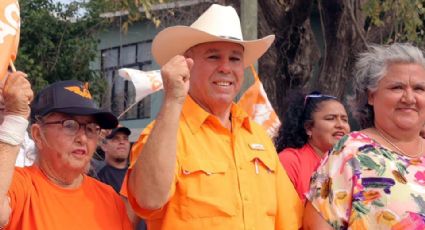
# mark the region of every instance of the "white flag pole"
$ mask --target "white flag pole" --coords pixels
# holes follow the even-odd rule
[[[136,105],[138,102],[137,101],[132,104],[120,114],[117,118],[118,120],[122,118],[121,117],[131,109],[135,106],[133,105]]]

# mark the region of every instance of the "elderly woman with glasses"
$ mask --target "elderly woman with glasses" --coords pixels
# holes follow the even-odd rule
[[[380,45],[373,45],[360,55],[355,66],[355,85],[352,99],[354,114],[364,129],[358,132],[353,132],[346,136],[337,143],[312,178],[304,219],[304,229],[425,229],[425,175],[424,140],[419,134],[425,122],[425,58],[421,50],[409,44],[396,43],[388,46]]]
[[[350,127],[348,123],[348,116],[345,107],[336,97],[328,95],[323,95],[318,92],[313,92],[306,95],[300,92],[293,91],[288,99],[288,105],[279,134],[275,140],[276,147],[279,154],[279,158],[298,194],[303,201],[305,201],[305,194],[309,189],[310,178],[319,165],[326,152],[339,140],[350,131]]]
[[[36,97],[31,106],[31,117],[34,122],[31,127],[31,131],[38,153],[38,158],[33,166],[13,169],[13,161],[9,160],[9,165],[4,165],[0,172],[0,179],[10,183],[1,183],[1,200],[8,200],[0,208],[0,226],[11,229],[131,229],[131,225],[127,216],[124,203],[111,187],[83,174],[95,150],[101,128],[110,129],[116,127],[118,122],[115,116],[108,112],[100,110],[95,106],[87,86],[77,81],[64,81],[55,83],[42,90]]]

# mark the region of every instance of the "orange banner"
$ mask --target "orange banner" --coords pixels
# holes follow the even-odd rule
[[[17,55],[19,42],[20,28],[20,20],[19,5],[17,0],[1,0],[0,3],[0,83],[7,74],[7,70],[11,62],[15,60]]]
[[[245,92],[241,97],[238,103],[239,107],[240,106],[246,111],[253,121],[257,122],[265,128],[269,136],[272,138],[276,136],[279,129],[281,123],[271,104],[269,100],[262,84],[253,66],[251,64],[251,70],[254,76],[255,81],[253,85],[248,89]]]

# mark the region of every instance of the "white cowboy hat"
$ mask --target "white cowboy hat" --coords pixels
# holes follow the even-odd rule
[[[274,40],[275,35],[269,35],[261,39],[246,41],[243,40],[239,17],[236,11],[233,7],[213,4],[190,26],[175,26],[166,28],[156,35],[152,43],[152,54],[158,64],[163,65],[176,55],[182,55],[190,48],[198,44],[209,42],[225,41],[240,44],[244,47],[244,68],[253,63],[266,52]]]

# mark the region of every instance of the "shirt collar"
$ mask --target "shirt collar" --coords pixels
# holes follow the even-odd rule
[[[203,123],[210,119],[214,116],[203,109],[189,96],[187,96],[185,103],[183,107],[182,112],[183,119],[185,119],[189,127],[193,133],[196,133],[201,127]],[[247,113],[240,107],[233,103],[231,109],[232,123],[236,128],[243,127],[248,131],[252,133],[251,122]]]

